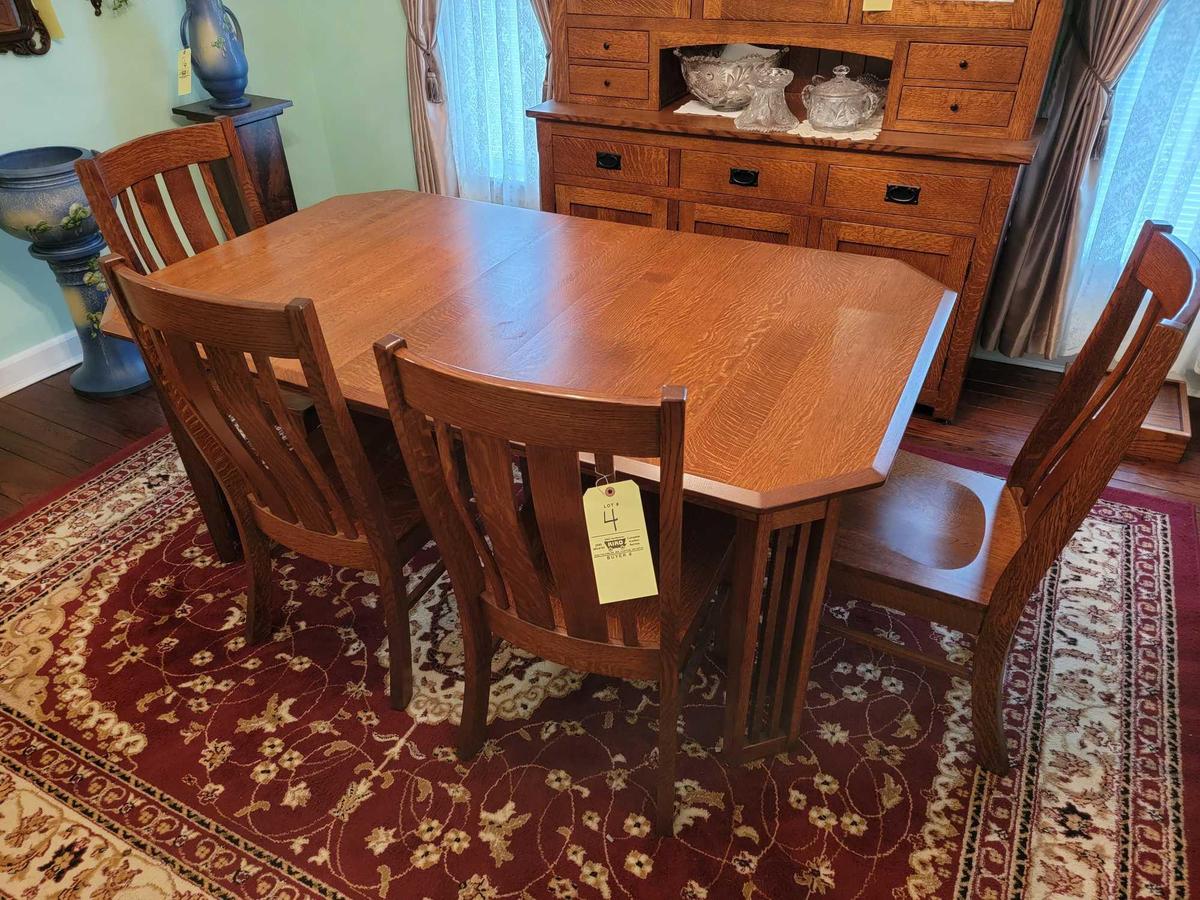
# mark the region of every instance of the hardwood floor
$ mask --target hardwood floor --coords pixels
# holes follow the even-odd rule
[[[68,384],[69,372],[63,372],[0,399],[0,518],[6,518],[58,488],[135,441],[166,425],[162,412],[152,388],[111,400],[90,400],[77,395]]]
[[[6,518],[96,465],[133,441],[165,425],[157,399],[149,388],[131,396],[103,401],[85,399],[72,392],[65,372],[0,399],[0,518]],[[1059,380],[1056,374],[1026,367],[973,360],[958,417],[953,425],[945,425],[923,418],[914,418],[907,435],[911,441],[1002,463],[1011,462]],[[1111,484],[1121,488],[1190,502],[1200,507],[1200,440],[1195,440],[1181,464],[1126,463]],[[1192,398],[1193,419],[1200,422],[1200,402]]]

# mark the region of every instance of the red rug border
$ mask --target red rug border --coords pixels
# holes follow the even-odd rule
[[[99,462],[77,475],[70,477],[67,481],[6,517],[0,520],[0,531],[5,531],[27,518],[39,512],[54,502],[168,434],[170,429],[163,424],[150,433],[133,441],[124,447],[115,450]]]
[[[1103,494],[1106,499],[1153,510],[1169,516],[1172,524],[1173,571],[1175,592],[1176,640],[1176,682],[1180,720],[1179,735],[1184,800],[1182,816],[1184,833],[1188,896],[1200,897],[1200,751],[1188,752],[1187,748],[1200,745],[1200,654],[1184,646],[1185,636],[1200,634],[1200,533],[1196,506],[1185,501],[1169,499],[1120,488],[1107,488]],[[954,465],[1003,477],[1011,466],[915,442],[903,441],[902,448],[910,452]]]

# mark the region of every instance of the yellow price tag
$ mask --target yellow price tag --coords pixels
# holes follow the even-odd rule
[[[656,595],[658,590],[640,490],[635,482],[629,480],[598,486],[587,490],[582,497],[599,600],[601,605]]]
[[[893,0],[863,0],[863,12],[887,12],[893,10]]]
[[[48,30],[52,40],[61,41],[65,36],[61,23],[53,6],[51,0],[34,0],[34,6],[41,17]]]
[[[179,51],[177,70],[178,80],[178,96],[184,96],[192,93],[192,67],[191,52],[190,48],[184,48]]]

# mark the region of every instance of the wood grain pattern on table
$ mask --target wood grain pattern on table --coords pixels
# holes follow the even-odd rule
[[[334,198],[175,265],[153,277],[180,287],[283,304],[299,294],[314,299],[335,369],[348,400],[373,411],[387,408],[370,344],[390,331],[404,336],[414,351],[461,367],[519,381],[651,398],[666,384],[684,384],[689,390],[689,432],[685,460],[689,492],[749,510],[802,502],[882,483],[953,306],[954,294],[900,262],[617,225],[415,193],[391,192]],[[279,378],[302,385],[299,369],[280,361]],[[111,309],[104,327],[119,334]]]

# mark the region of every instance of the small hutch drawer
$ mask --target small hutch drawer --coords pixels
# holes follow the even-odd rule
[[[798,203],[809,203],[812,198],[815,176],[815,164],[805,161],[750,157],[740,155],[684,150],[681,154],[679,186],[686,190],[709,192]]]
[[[889,214],[978,224],[982,218],[990,183],[988,178],[836,165],[830,165],[824,203],[826,207],[861,210]]]
[[[931,80],[1015,84],[1020,82],[1027,51],[1025,47],[970,44],[914,43],[909,48],[905,77]]]
[[[657,186],[667,186],[669,151],[665,148],[631,143],[556,135],[552,145],[553,166],[556,174],[601,178],[609,180]]]
[[[603,60],[646,63],[649,58],[649,33],[645,31],[636,31],[590,28],[569,28],[568,33],[568,53],[570,57]]]
[[[566,12],[572,14],[618,16],[677,17],[687,17],[690,12],[690,0],[566,0]]]
[[[752,21],[791,22],[848,23],[849,18],[850,0],[704,0],[703,15],[705,19],[728,19]]]
[[[649,95],[649,72],[644,69],[630,69],[582,65],[570,65],[569,70],[569,89],[572,94],[633,99],[646,99]]]
[[[1016,96],[1013,92],[923,87],[905,87],[901,95],[898,114],[898,120],[944,123],[954,125],[966,125],[1006,127],[1010,121]]]

